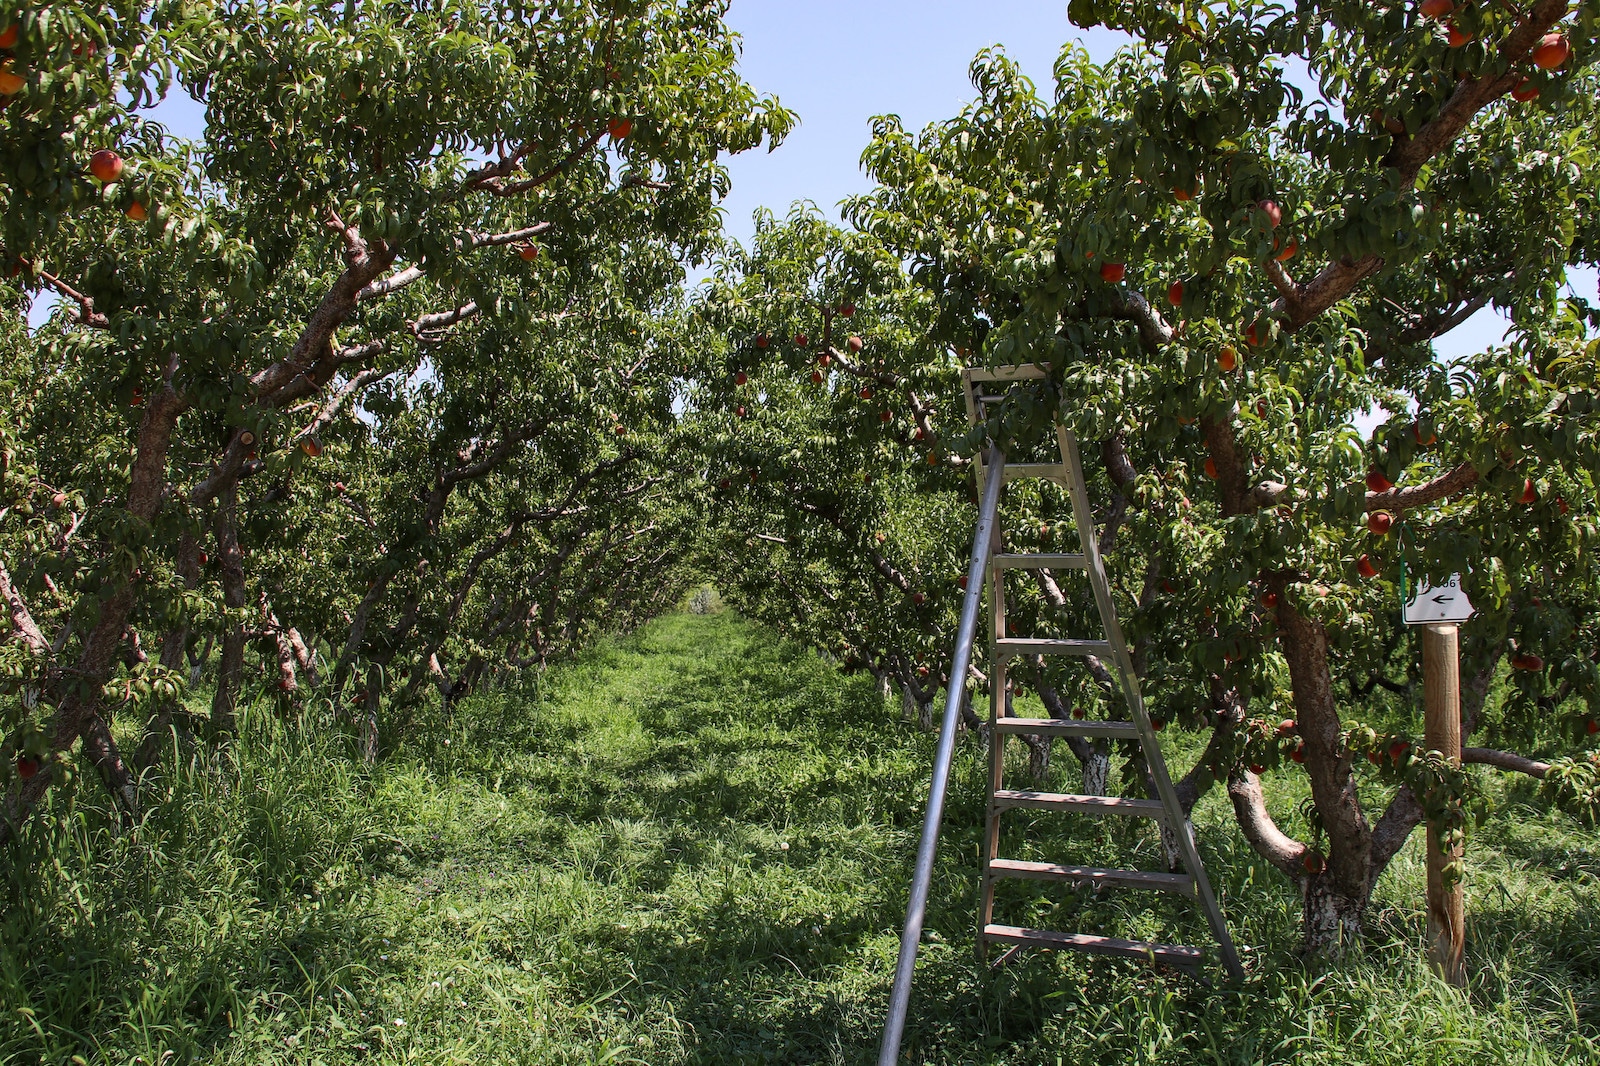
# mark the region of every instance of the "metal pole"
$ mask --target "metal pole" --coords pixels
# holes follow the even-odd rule
[[[919,846],[885,1029],[878,1059],[879,1066],[896,1066],[905,1025],[915,962],[924,921],[954,744],[985,578],[1000,489],[1004,479],[1004,457],[997,445],[991,445],[987,458],[986,477],[967,580],[967,588],[961,614],[923,831]]]
[[[1459,765],[1461,757],[1460,680],[1459,671],[1459,626],[1454,623],[1428,624],[1422,630],[1425,714],[1425,743],[1428,749],[1438,751],[1452,764]],[[1464,892],[1459,880],[1446,890],[1443,874],[1446,864],[1463,858],[1463,849],[1458,845],[1442,853],[1434,828],[1427,827],[1427,937],[1429,962],[1448,982],[1459,987],[1467,984],[1464,963]]]

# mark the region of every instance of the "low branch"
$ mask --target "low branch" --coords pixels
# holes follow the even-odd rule
[[[1479,479],[1478,473],[1471,463],[1463,462],[1452,470],[1423,484],[1404,488],[1395,487],[1383,492],[1366,492],[1365,497],[1365,508],[1368,512],[1380,510],[1395,512],[1417,508],[1456,494],[1475,484]]]
[[[0,597],[5,600],[12,629],[29,647],[34,654],[47,657],[51,654],[51,647],[42,630],[37,624],[20,591],[15,588],[4,563],[0,561]]]
[[[103,314],[95,310],[93,299],[75,289],[58,277],[41,268],[36,267],[37,275],[43,279],[59,294],[77,305],[77,320],[82,325],[103,329],[109,328],[109,319]]]
[[[1402,786],[1395,794],[1387,808],[1372,831],[1371,842],[1372,880],[1376,878],[1404,845],[1413,830],[1425,817],[1425,812],[1409,787]]]
[[[1508,771],[1521,773],[1543,780],[1550,768],[1550,764],[1536,760],[1514,753],[1492,749],[1467,747],[1462,749],[1462,763],[1487,765]]]
[[[1254,850],[1281,872],[1293,879],[1298,879],[1305,873],[1302,864],[1308,846],[1282,833],[1267,810],[1259,776],[1247,771],[1229,779],[1228,792],[1241,830]]]

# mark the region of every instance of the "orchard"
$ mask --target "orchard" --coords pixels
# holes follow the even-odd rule
[[[992,442],[1018,463],[1046,458],[1060,424],[1081,440],[1096,529],[1154,726],[1188,755],[1172,774],[1184,810],[1225,803],[1240,847],[1296,894],[1304,952],[1335,967],[1370,935],[1374,893],[1421,826],[1456,846],[1488,816],[1502,776],[1532,782],[1518,795],[1591,825],[1600,808],[1600,305],[1568,282],[1600,249],[1595,6],[1450,3],[1186,6],[1072,0],[1071,21],[1136,41],[1104,63],[1067,44],[1043,90],[996,48],[971,63],[972,103],[921,131],[878,117],[861,160],[873,187],[845,202],[843,227],[809,207],[759,214],[748,248],[722,234],[728,155],[782,146],[798,118],[745,81],[721,3],[562,1],[553,5],[63,4],[0,7],[0,570],[0,843],[27,882],[48,876],[42,826],[89,802],[111,839],[136,839],[198,752],[241,761],[251,707],[343,739],[347,759],[371,774],[473,701],[563,668],[609,635],[639,630],[709,583],[742,615],[892,698],[917,744],[943,691],[963,700],[967,748],[998,743],[978,713],[993,669],[983,640],[963,677],[952,660],[978,503],[972,459]],[[1402,602],[1455,576],[1476,612],[1461,631],[1461,766],[1429,749],[1420,732],[1421,657]],[[1034,658],[1014,667],[1005,700],[1036,700],[1057,719],[1110,717],[1117,702],[1111,668]],[[1020,484],[1006,489],[1004,552],[1077,551],[1066,492]],[[1086,632],[1096,616],[1068,575],[1040,569],[1007,613],[1022,634]],[[1136,744],[1071,739],[1084,793],[1140,793],[1150,782]],[[1030,363],[1048,370],[969,423],[961,369]],[[1502,342],[1446,360],[1438,342],[1485,308],[1510,323]],[[172,136],[151,110],[179,89],[205,108],[204,144]],[[1026,735],[1029,774],[1051,772],[1051,741]],[[1273,807],[1274,778],[1306,793],[1299,811]]]

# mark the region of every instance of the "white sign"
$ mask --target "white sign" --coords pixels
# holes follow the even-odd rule
[[[1443,622],[1464,622],[1475,612],[1460,585],[1460,574],[1452,574],[1445,585],[1436,588],[1423,581],[1415,598],[1403,607],[1404,620],[1407,624],[1420,625]]]

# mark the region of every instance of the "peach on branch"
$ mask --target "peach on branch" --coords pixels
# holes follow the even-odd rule
[[[93,176],[104,184],[110,184],[119,180],[125,169],[125,163],[118,153],[109,149],[100,149],[91,156],[90,171]]]
[[[1562,33],[1550,33],[1545,35],[1530,54],[1535,66],[1543,70],[1553,70],[1561,66],[1571,54],[1571,45]]]

